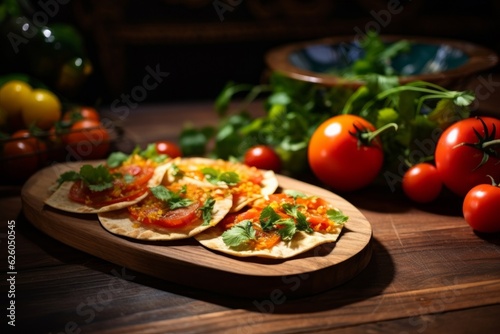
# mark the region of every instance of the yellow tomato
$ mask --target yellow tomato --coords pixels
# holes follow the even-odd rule
[[[22,105],[23,101],[32,93],[32,87],[25,82],[18,80],[10,80],[0,87],[0,108],[10,117],[14,117],[21,113]]]
[[[22,106],[22,114],[25,125],[27,127],[34,125],[43,130],[49,130],[61,117],[62,112],[61,109],[61,103],[58,97],[50,91],[45,89],[40,88],[38,89],[34,89],[31,94],[27,97]]]

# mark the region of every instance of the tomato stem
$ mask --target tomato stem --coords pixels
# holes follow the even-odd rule
[[[370,142],[381,133],[392,127],[393,128],[394,128],[396,132],[398,129],[398,125],[395,123],[389,123],[379,128],[375,131],[371,132],[366,132],[361,134],[361,138],[362,138],[368,142]]]
[[[489,146],[494,145],[500,144],[500,139],[496,139],[494,140],[493,140],[482,143],[482,148],[485,148]]]
[[[490,175],[485,175],[490,178],[492,183],[491,184],[496,187],[500,185],[499,184],[495,182],[494,178]]]

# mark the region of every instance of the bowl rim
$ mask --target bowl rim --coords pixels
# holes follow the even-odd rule
[[[432,73],[399,77],[400,84],[404,84],[410,82],[419,80],[420,81],[437,82],[445,80],[464,78],[476,73],[492,68],[498,64],[499,58],[497,54],[492,50],[488,48],[477,44],[462,40],[446,38],[405,35],[380,35],[381,39],[386,42],[393,42],[401,40],[407,40],[411,42],[437,45],[442,44],[448,45],[465,53],[469,58],[466,63],[456,68],[436,73]],[[300,68],[291,64],[288,58],[289,54],[309,46],[348,43],[355,41],[354,36],[335,36],[300,42],[284,44],[270,49],[265,55],[265,61],[270,70],[274,71],[293,79],[313,83],[321,84],[327,86],[345,86],[358,87],[365,84],[363,80],[343,78],[335,75],[315,72]]]

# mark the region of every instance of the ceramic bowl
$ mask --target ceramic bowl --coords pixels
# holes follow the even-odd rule
[[[391,65],[396,71],[402,84],[413,81],[420,80],[434,83],[449,88],[463,87],[471,77],[495,66],[498,62],[498,55],[490,49],[465,41],[426,37],[396,36],[383,36],[379,37],[386,43],[393,43],[403,39],[409,41],[412,46],[409,52],[399,54],[392,61]],[[352,64],[355,60],[363,56],[363,51],[358,42],[351,37],[333,37],[316,40],[283,45],[270,50],[265,57],[267,64],[272,71],[278,72],[295,79],[329,86],[342,85],[357,87],[365,83],[360,79],[355,79],[343,77],[333,74]]]

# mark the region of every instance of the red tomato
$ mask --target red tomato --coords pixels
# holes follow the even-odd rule
[[[458,121],[446,129],[440,137],[437,144],[435,154],[435,163],[444,185],[459,196],[465,196],[470,189],[479,184],[490,184],[489,175],[496,180],[500,178],[500,145],[485,146],[485,143],[496,139],[500,139],[500,120],[492,117],[482,117],[480,118],[470,118]],[[488,160],[483,163],[485,156]]]
[[[3,147],[3,157],[5,160],[4,166],[7,177],[15,181],[20,181],[25,179],[34,173],[38,169],[39,161],[35,148],[23,140],[13,140],[5,143]]]
[[[88,106],[82,106],[66,112],[65,112],[63,117],[63,121],[74,122],[81,120],[86,119],[97,121],[100,121],[100,115],[96,109],[92,107]]]
[[[244,156],[244,163],[249,166],[254,167],[265,170],[271,170],[277,173],[281,170],[281,159],[277,153],[270,147],[265,145],[259,145],[251,147],[247,150]]]
[[[200,206],[198,202],[196,202],[186,207],[175,208],[174,210],[166,209],[164,203],[154,198],[151,194],[149,197],[135,205],[131,206],[127,208],[132,218],[144,224],[150,224],[168,228],[173,227],[181,227],[197,219],[197,212]]]
[[[142,195],[147,191],[147,183],[154,173],[154,168],[148,167],[143,167],[135,165],[126,165],[110,170],[110,173],[121,176],[114,179],[112,188],[106,189],[102,191],[92,191],[80,181],[75,182],[71,187],[69,195],[70,199],[74,201],[96,207],[100,207],[120,202],[133,200]],[[133,182],[129,181],[131,175]]]
[[[427,163],[420,163],[413,166],[404,174],[402,182],[402,188],[407,197],[416,202],[423,203],[431,202],[437,198],[441,192],[442,188],[442,182],[439,173],[434,165]]]
[[[181,157],[182,153],[180,147],[176,144],[172,142],[168,141],[158,141],[154,144],[156,145],[156,150],[158,154],[163,154],[173,159],[174,158]]]
[[[63,135],[63,140],[66,145],[66,148],[73,157],[81,160],[94,159],[100,159],[105,157],[108,152],[110,144],[110,137],[108,131],[97,121],[85,119],[77,122],[72,125],[71,130],[68,134]]]
[[[467,194],[464,199],[463,206],[463,214],[466,221],[474,230],[481,232],[489,233],[500,232],[500,187],[490,184],[481,184],[472,188]]]
[[[315,131],[311,137],[308,149],[308,158],[310,167],[319,180],[337,190],[344,191],[353,191],[364,187],[371,183],[378,175],[382,167],[384,155],[380,140],[376,137],[368,143],[363,143],[363,139],[358,138],[364,133],[376,131],[373,125],[361,117],[349,114],[332,117],[321,124]]]
[[[44,141],[40,140],[40,139],[33,135],[26,129],[22,129],[17,131],[12,134],[11,138],[15,138],[23,141],[32,146],[36,153],[39,159],[39,163],[42,164],[46,163],[48,159],[48,151],[47,146]]]

